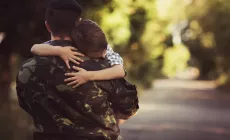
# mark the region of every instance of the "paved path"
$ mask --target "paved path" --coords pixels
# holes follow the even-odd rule
[[[230,140],[230,94],[225,93],[215,90],[215,86],[212,82],[188,81],[166,80],[157,80],[155,86],[155,88],[144,92],[140,99],[140,110],[138,114],[134,117],[121,126],[121,130],[124,140]]]

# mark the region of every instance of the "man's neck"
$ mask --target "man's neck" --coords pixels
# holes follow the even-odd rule
[[[51,34],[51,41],[60,40],[64,40],[71,41],[71,38],[67,36],[62,38],[63,37],[53,36]]]

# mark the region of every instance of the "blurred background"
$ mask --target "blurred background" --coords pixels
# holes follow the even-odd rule
[[[84,9],[84,18],[89,18],[99,23],[113,48],[122,55],[125,64],[125,68],[128,72],[128,79],[139,86],[140,94],[140,109],[139,114],[121,126],[122,136],[127,140],[217,140],[229,140],[230,134],[230,92],[230,5],[229,0],[113,0],[78,0]],[[18,68],[22,61],[32,56],[30,49],[33,44],[40,43],[50,39],[49,34],[46,30],[44,24],[44,15],[46,6],[49,0],[1,0],[0,3],[0,115],[0,140],[30,140],[33,127],[31,119],[24,111],[19,108],[15,90],[15,79]]]

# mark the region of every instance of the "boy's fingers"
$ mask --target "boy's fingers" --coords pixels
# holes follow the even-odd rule
[[[78,83],[77,81],[74,81],[69,83],[66,85],[70,86],[74,85]]]
[[[76,85],[71,88],[76,88],[80,86],[82,84],[78,83]]]
[[[70,69],[71,68],[69,64],[69,63],[68,59],[66,62],[65,60],[65,63],[68,69]]]
[[[65,76],[71,76],[71,77],[75,76],[75,73],[66,73]]]
[[[75,64],[79,65],[80,63],[72,58],[68,59]]]
[[[72,78],[68,78],[63,81],[65,82],[70,82],[76,80],[75,77],[70,77]]]
[[[73,51],[77,51],[78,49],[74,47],[70,47],[71,50]]]
[[[81,71],[82,69],[82,68],[75,66],[73,66],[73,69],[77,71]]]
[[[79,56],[83,56],[85,55],[79,52],[73,52],[74,55]]]
[[[72,56],[72,58],[81,62],[82,62],[84,61],[80,58],[76,56]]]

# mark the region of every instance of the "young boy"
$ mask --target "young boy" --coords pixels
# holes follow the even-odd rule
[[[111,67],[104,70],[96,71],[87,71],[81,68],[77,67],[72,67],[76,70],[80,72],[72,73],[66,73],[66,76],[71,76],[64,81],[69,83],[67,84],[74,87],[72,88],[75,88],[87,82],[87,81],[100,80],[107,80],[116,79],[120,78],[125,77],[126,73],[123,67],[123,60],[119,54],[113,51],[113,50],[110,45],[109,46],[108,44],[105,58],[108,60]],[[53,46],[43,43],[45,44],[36,44],[31,48],[31,52],[38,55],[45,56],[58,56],[62,58],[65,62],[68,68],[70,68],[69,62],[71,61],[72,62],[78,65],[80,60],[81,63],[83,61],[80,56],[85,56],[81,53],[76,51],[78,50],[73,47],[69,46],[63,47],[57,46]]]

